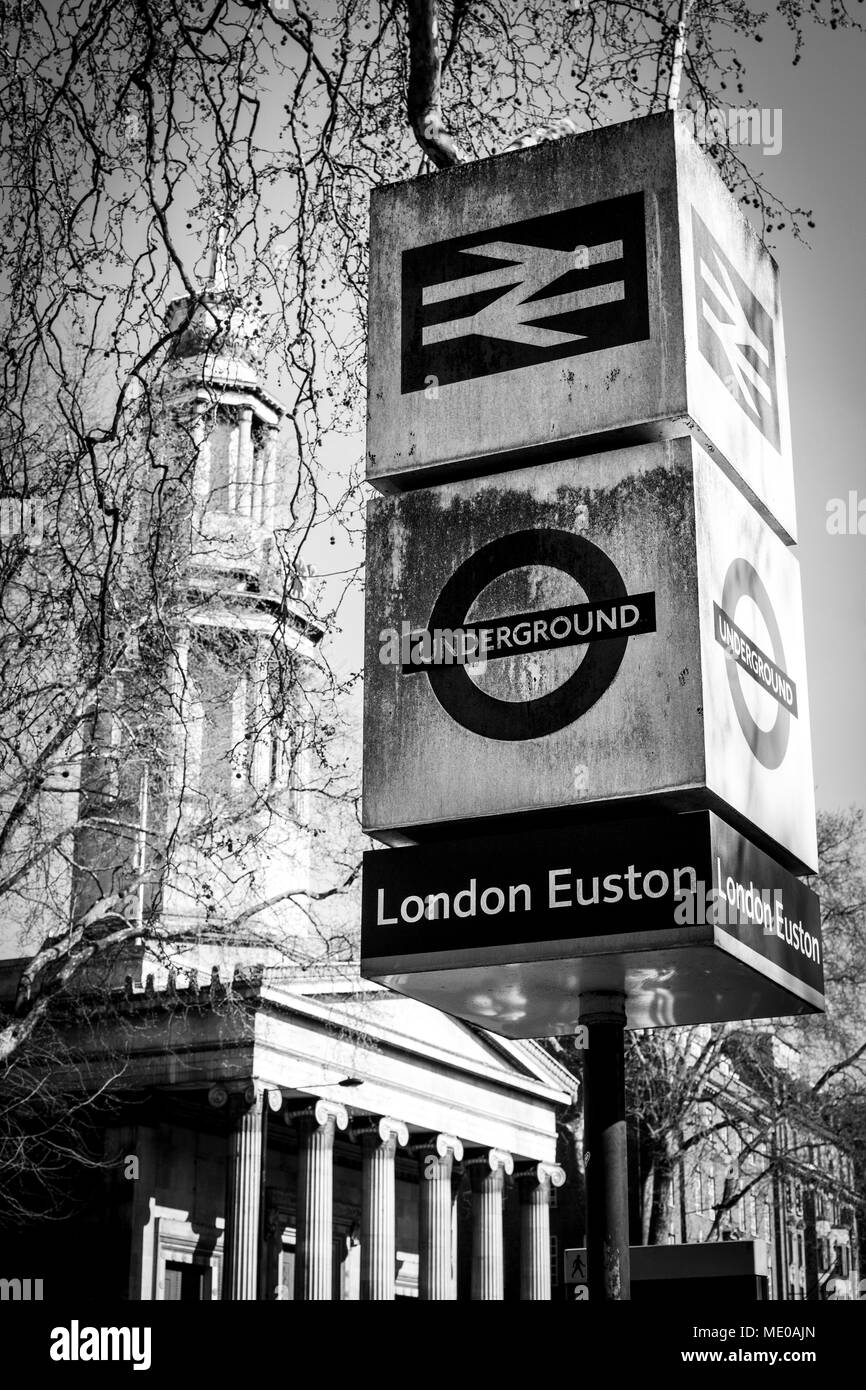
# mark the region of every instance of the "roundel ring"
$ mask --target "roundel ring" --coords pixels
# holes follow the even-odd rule
[[[552,735],[573,722],[596,703],[614,680],[626,652],[628,636],[590,643],[578,669],[558,688],[536,699],[517,702],[499,700],[477,688],[463,665],[433,666],[427,673],[433,692],[445,711],[466,729],[484,737],[505,741],[527,740]],[[430,618],[430,629],[453,629],[462,627],[473,602],[490,583],[511,570],[533,565],[558,569],[573,578],[591,601],[624,599],[628,594],[622,576],[607,555],[582,536],[561,530],[537,529],[518,532],[485,544],[460,566],[442,588]]]
[[[753,754],[763,766],[772,771],[781,765],[787,750],[790,728],[790,712],[780,705],[773,727],[766,732],[758,726],[748,708],[741,686],[739,668],[733,658],[726,662],[727,678],[738,721]],[[721,604],[722,609],[734,620],[736,605],[741,597],[748,596],[753,600],[765,623],[771,639],[773,660],[778,667],[786,669],[786,660],[781,632],[765,586],[754,567],[745,559],[741,557],[734,560],[729,567],[724,581]]]

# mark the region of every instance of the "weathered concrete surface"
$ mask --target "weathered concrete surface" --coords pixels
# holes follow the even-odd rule
[[[393,843],[395,830],[423,839],[424,829],[474,819],[650,797],[677,808],[714,806],[774,848],[794,868],[815,865],[814,810],[798,567],[793,555],[692,440],[683,438],[430,487],[399,497],[377,499],[369,505],[365,713],[364,828]],[[475,624],[498,631],[500,622],[602,600],[609,614],[643,594],[654,596],[655,628],[488,659],[484,668],[461,666],[405,675],[388,633]],[[749,644],[773,663],[772,681],[787,679],[796,692],[796,716],[783,708],[715,637],[717,604]],[[770,632],[752,597],[730,587],[729,570],[738,559],[751,564],[775,613],[781,641]],[[527,564],[536,537],[563,536],[580,552],[570,574],[556,556]],[[481,561],[501,538],[505,559],[492,580]],[[445,614],[442,605],[457,573],[470,577]],[[764,742],[753,731],[786,725]]]
[[[377,190],[371,200],[368,479],[385,492],[445,477],[514,466],[542,458],[586,453],[625,441],[667,438],[690,433],[704,445],[787,542],[796,535],[779,273],[706,156],[674,114],[664,114],[564,139]]]

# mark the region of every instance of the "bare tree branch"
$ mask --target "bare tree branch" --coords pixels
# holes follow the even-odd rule
[[[679,103],[679,95],[683,76],[685,56],[688,43],[688,22],[693,0],[679,0],[679,12],[676,27],[666,101],[667,109],[676,110]]]
[[[443,122],[441,103],[441,87],[442,65],[439,46],[438,0],[407,0],[409,24],[409,73],[407,93],[407,107],[410,124],[423,151],[437,168],[446,168],[465,161],[465,156],[449,134]],[[458,20],[455,14],[454,34],[458,33]],[[449,46],[448,55],[450,59],[453,48]]]

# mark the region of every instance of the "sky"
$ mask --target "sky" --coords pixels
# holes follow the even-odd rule
[[[782,138],[779,153],[746,152],[753,166],[759,160],[770,187],[789,205],[814,209],[815,226],[807,246],[795,240],[789,230],[774,235],[774,254],[780,266],[789,387],[806,642],[816,797],[819,809],[831,810],[852,804],[866,806],[866,454],[863,435],[866,422],[866,269],[862,240],[866,222],[866,35],[809,27],[803,58],[792,66],[793,44],[786,27],[777,20],[767,27],[764,44],[748,44],[746,91],[735,103],[780,109]],[[339,671],[355,670],[362,661],[362,605],[353,597],[341,611],[342,631],[332,641],[332,660]],[[853,492],[863,501],[863,534],[832,534],[827,530],[828,506]],[[327,572],[342,555],[341,548],[319,553],[320,568]],[[363,446],[360,440],[342,446],[350,453]]]

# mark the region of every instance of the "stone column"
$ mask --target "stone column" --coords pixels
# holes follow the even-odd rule
[[[345,1130],[349,1121],[346,1108],[337,1103],[319,1099],[310,1114],[301,1117],[300,1149],[299,1154],[295,1275],[295,1299],[300,1300],[328,1300],[332,1299],[333,1211],[333,1151],[336,1129]]]
[[[168,772],[168,789],[173,800],[180,804],[190,775],[190,764],[196,763],[196,732],[190,710],[193,689],[190,683],[189,660],[189,627],[180,631],[176,630],[168,660],[167,681],[170,708],[181,717],[172,719],[168,733],[171,744],[171,754]],[[142,826],[145,838],[149,827]]]
[[[241,516],[252,516],[253,482],[252,413],[251,407],[244,406],[240,408],[238,416],[238,451],[236,509]]]
[[[266,439],[262,442],[263,459],[261,509],[260,519],[263,526],[269,530],[273,530],[275,522],[276,476],[276,452],[277,432],[276,428],[269,428]]]
[[[263,1110],[261,1092],[252,1082],[243,1092],[228,1095],[219,1087],[213,1087],[209,1098],[216,1107],[226,1103],[229,1110],[229,1130],[227,1148],[226,1199],[222,1299],[232,1301],[255,1301],[257,1297],[261,1199]]]
[[[263,519],[264,502],[265,475],[267,459],[267,443],[259,434],[257,448],[254,440],[251,451],[252,465],[252,474],[251,515],[254,521],[261,523]]]
[[[191,430],[196,459],[193,481],[193,497],[197,528],[202,514],[209,506],[211,491],[211,450],[209,433],[206,420],[208,407],[207,400],[199,399],[194,403]]]
[[[471,1298],[475,1300],[504,1300],[503,1201],[505,1175],[513,1174],[514,1162],[511,1154],[495,1148],[490,1150],[482,1165],[473,1167],[472,1177],[473,1191],[473,1242]]]
[[[239,417],[232,418],[230,414],[229,419],[231,426],[228,434],[226,456],[226,487],[225,496],[222,502],[223,507],[230,513],[237,509],[239,466],[240,424]]]
[[[255,731],[250,758],[249,776],[252,784],[257,790],[263,790],[269,784],[271,776],[272,737],[271,702],[268,680],[268,662],[271,649],[269,640],[259,638],[253,665],[252,688],[248,691],[249,727]]]
[[[463,1144],[454,1136],[439,1133],[433,1143],[425,1147],[421,1154],[420,1197],[420,1223],[419,1296],[422,1300],[454,1300],[456,1296],[455,1272],[453,1266],[452,1174],[454,1161],[461,1162],[463,1155]]]
[[[395,1154],[398,1145],[405,1146],[408,1141],[408,1129],[403,1122],[386,1117],[378,1122],[375,1132],[363,1134],[361,1249],[361,1300],[393,1300],[395,1296],[396,1218]]]
[[[551,1189],[563,1186],[566,1174],[562,1168],[554,1164],[540,1163],[520,1177],[520,1297],[522,1301],[549,1301],[551,1297],[550,1238],[550,1215]]]

